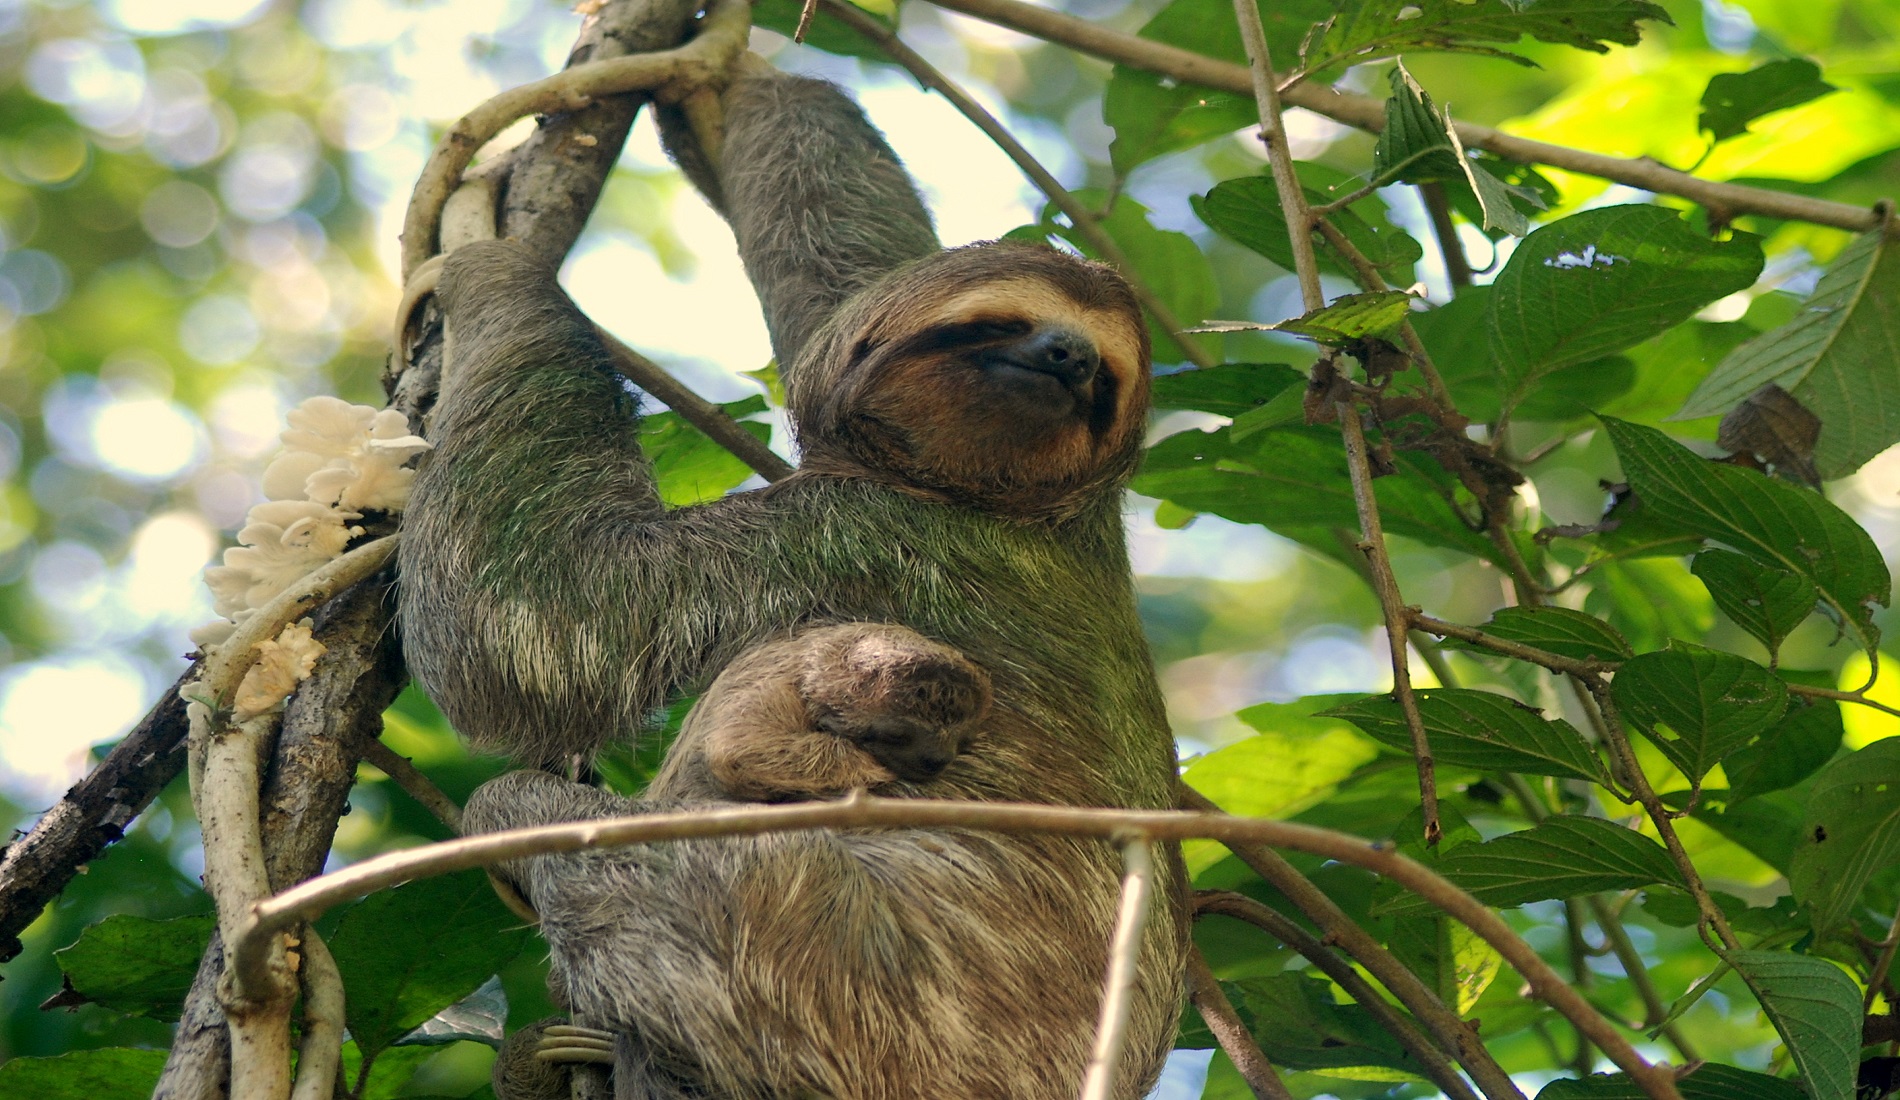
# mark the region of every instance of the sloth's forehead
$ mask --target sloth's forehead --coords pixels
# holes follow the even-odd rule
[[[984,320],[1017,319],[1036,324],[1063,324],[1088,332],[1105,358],[1131,368],[1139,361],[1139,334],[1132,319],[1120,311],[1081,303],[1044,279],[1025,277],[988,281],[953,295],[932,313],[932,325],[955,325]]]

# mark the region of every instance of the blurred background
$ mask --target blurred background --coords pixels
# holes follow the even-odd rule
[[[401,213],[435,131],[496,91],[560,68],[581,17],[546,0],[99,0],[0,0],[0,824],[28,825],[184,668],[188,629],[212,617],[199,575],[242,522],[289,406],[318,393],[380,406]],[[1815,57],[1842,92],[1771,117],[1713,151],[1703,175],[1772,179],[1856,203],[1900,191],[1900,9],[1887,0],[1668,0],[1675,23],[1605,57],[1530,43],[1538,69],[1482,58],[1426,56],[1407,61],[1424,86],[1460,116],[1556,142],[1689,167],[1707,151],[1694,106],[1709,76],[1789,54]],[[1264,530],[1202,515],[1182,529],[1134,496],[1128,506],[1145,616],[1185,755],[1250,735],[1235,710],[1317,693],[1383,691],[1389,684],[1372,595],[1350,570]],[[1219,318],[1274,321],[1298,312],[1292,277],[1200,225],[1188,203],[1219,180],[1260,170],[1257,141],[1241,133],[1150,161],[1118,179],[1100,104],[1110,66],[916,2],[901,15],[904,38],[993,109],[1065,184],[1117,188],[1203,247],[1219,289]],[[724,225],[671,170],[644,118],[564,279],[591,316],[717,401],[757,394],[768,343]],[[0,989],[0,1059],[98,1045],[168,1042],[166,1025],[100,1012],[34,1012],[59,982],[47,955],[104,914],[199,911],[197,837],[180,790],[171,791],[111,853],[111,890],[82,878],[32,930]],[[753,44],[783,67],[828,76],[854,89],[924,186],[947,244],[995,237],[1037,219],[1043,203],[1013,166],[955,112],[897,70],[806,49],[759,30]],[[1641,648],[1673,635],[1748,650],[1678,560],[1623,564],[1653,597],[1611,615]],[[1771,266],[1762,286],[1712,307],[1704,321],[1767,328],[1784,319],[1846,236],[1814,227],[1766,225]],[[1503,599],[1499,576],[1480,563],[1399,541],[1394,557],[1407,599],[1446,619],[1481,622]],[[1591,522],[1601,514],[1608,447],[1585,431],[1538,459],[1525,498],[1547,523]],[[1830,492],[1872,530],[1891,559],[1900,547],[1900,456],[1888,454]],[[369,785],[344,823],[339,859],[408,842],[423,820]],[[430,707],[411,692],[392,715],[392,740],[427,766],[464,767]],[[1371,138],[1298,110],[1288,120],[1297,156],[1361,168]],[[1066,11],[1132,32],[1160,7],[1158,0],[1071,0]],[[1720,353],[1649,345],[1633,354],[1682,367],[1654,374],[1681,396]],[[1303,347],[1252,334],[1221,337],[1227,359],[1306,364]],[[1791,667],[1840,667],[1829,627],[1816,617],[1787,648]],[[1564,209],[1641,197],[1599,182],[1552,173]],[[1394,218],[1422,242],[1431,236],[1410,189],[1388,189]],[[1674,405],[1650,392],[1619,414],[1656,423]],[[1473,265],[1495,270],[1502,247],[1466,228]],[[1431,245],[1418,276],[1437,301],[1448,291]],[[1850,712],[1853,744],[1900,730]],[[1179,412],[1156,422],[1157,435],[1215,421]],[[1763,886],[1774,874],[1737,861],[1732,882]],[[1713,438],[1713,422],[1668,425],[1679,436]],[[1375,71],[1349,78],[1367,92],[1386,87]]]

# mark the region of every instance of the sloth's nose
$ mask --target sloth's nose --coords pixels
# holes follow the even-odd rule
[[[1092,341],[1083,332],[1064,326],[1047,326],[1041,328],[1006,349],[1004,360],[1012,365],[1054,376],[1072,387],[1083,387],[1092,380],[1100,367],[1100,356]]]

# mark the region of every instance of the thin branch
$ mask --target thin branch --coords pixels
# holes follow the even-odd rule
[[[1214,360],[1182,332],[1186,326],[1144,280],[1121,247],[1101,228],[1098,215],[1081,204],[1023,145],[986,110],[957,85],[899,39],[895,33],[845,0],[820,0],[828,13],[879,47],[927,88],[937,91],[991,139],[1071,222],[1072,227],[1100,257],[1118,269],[1130,281],[1140,302],[1188,360],[1199,367],[1213,366]]]
[[[1864,998],[1863,1013],[1871,1012],[1874,1001],[1880,994],[1889,974],[1896,955],[1896,950],[1900,948],[1900,910],[1895,916],[1889,927],[1887,935],[1880,945],[1881,950],[1869,972],[1869,978]]]
[[[1117,1069],[1125,1046],[1144,933],[1150,916],[1153,879],[1153,863],[1148,837],[1137,833],[1122,838],[1121,845],[1124,867],[1120,904],[1095,1040],[1081,1092],[1082,1100],[1107,1100],[1113,1094]]]
[[[382,771],[400,788],[427,810],[453,834],[461,834],[461,811],[458,805],[407,758],[401,756],[380,740],[372,740],[365,746],[364,759]]]
[[[1644,1005],[1645,1015],[1642,1026],[1646,1028],[1658,1027],[1685,1062],[1701,1061],[1700,1057],[1675,1022],[1664,1023],[1667,1011],[1644,962],[1627,933],[1622,922],[1601,894],[1588,896],[1585,901],[1591,910],[1594,919]]]
[[[1234,8],[1241,35],[1249,57],[1248,79],[1260,126],[1260,138],[1264,144],[1286,224],[1295,272],[1301,289],[1304,308],[1309,312],[1322,308],[1324,300],[1312,238],[1314,220],[1296,172],[1284,127],[1281,104],[1258,6],[1253,0],[1235,0]]]
[[[1324,893],[1277,852],[1265,845],[1223,840],[1230,851],[1285,896],[1320,929],[1326,943],[1335,945],[1359,962],[1428,1029],[1440,1047],[1457,1059],[1489,1100],[1524,1100],[1524,1096],[1478,1039],[1474,1031],[1422,981]],[[1177,799],[1184,808],[1219,813],[1219,807],[1185,784],[1177,786]]]
[[[1448,195],[1443,182],[1431,181],[1419,185],[1418,190],[1432,226],[1447,273],[1448,282],[1454,293],[1471,285],[1473,273],[1452,219]]]
[[[1235,1011],[1198,948],[1190,946],[1187,968],[1191,1001],[1224,1052],[1245,1081],[1257,1100],[1293,1100],[1292,1096]]]
[[[678,381],[666,370],[596,325],[596,331],[605,346],[618,360],[618,368],[638,386],[730,452],[768,481],[776,482],[790,475],[794,468],[717,405],[705,399]]]
[[[1519,137],[1486,126],[1453,121],[1462,144],[1520,162],[1545,165],[1624,184],[1647,191],[1687,198],[1729,218],[1752,214],[1858,231],[1872,230],[1883,225],[1879,213],[1868,208],[1766,189],[1705,180],[1667,167],[1648,158],[1617,158]],[[1161,74],[1183,82],[1243,95],[1252,94],[1253,85],[1246,67],[1111,29],[1020,0],[931,0],[934,4],[1113,62]],[[1280,92],[1287,105],[1304,108],[1349,126],[1376,133],[1384,127],[1384,101],[1303,82]]]
[[[1740,945],[1720,908],[1715,903],[1674,828],[1672,815],[1650,784],[1638,761],[1609,694],[1609,684],[1600,680],[1584,682],[1595,699],[1603,723],[1602,730],[1614,756],[1622,765],[1625,781],[1655,827],[1689,891],[1696,901],[1703,923],[1710,927],[1729,950],[1738,950]]]
[[[1456,431],[1461,431],[1470,421],[1458,412],[1450,392],[1427,349],[1409,320],[1401,323],[1399,331],[1407,352],[1438,408],[1434,413],[1434,419]],[[1318,216],[1314,226],[1326,240],[1328,245],[1352,267],[1363,289],[1371,292],[1389,289],[1383,277],[1357,246],[1340,230],[1325,217]]]
[[[1443,1053],[1412,1022],[1391,1006],[1351,965],[1291,919],[1268,906],[1243,895],[1226,891],[1205,891],[1197,894],[1196,915],[1217,914],[1255,925],[1310,961],[1359,1004],[1419,1062],[1427,1077],[1451,1100],[1478,1100],[1474,1092]]]
[[[345,991],[339,970],[327,947],[314,929],[305,928],[302,934],[300,978],[304,1010],[296,1076],[290,1100],[334,1100],[345,1024]]]
[[[436,252],[443,208],[473,156],[506,127],[529,115],[575,111],[603,96],[706,84],[725,72],[745,46],[750,23],[750,8],[741,0],[714,0],[693,40],[673,50],[623,56],[583,64],[498,94],[452,124],[439,140],[419,178],[406,213],[402,237],[402,269],[405,279]]]
[[[1786,686],[1791,694],[1812,698],[1827,699],[1851,703],[1871,708],[1896,717],[1900,717],[1900,709],[1872,699],[1864,695],[1864,690],[1852,692],[1810,686],[1787,681]]]

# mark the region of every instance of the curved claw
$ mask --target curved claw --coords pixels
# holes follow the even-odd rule
[[[558,1024],[545,1027],[534,1056],[537,1060],[552,1063],[614,1065],[615,1036],[611,1032],[572,1024]]]

